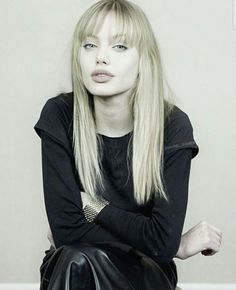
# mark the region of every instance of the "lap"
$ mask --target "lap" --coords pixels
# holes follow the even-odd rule
[[[63,246],[57,249],[52,248],[47,251],[40,268],[41,278],[41,286],[40,290],[66,290],[64,289],[73,290],[103,290],[107,289],[122,290],[174,290],[177,282],[177,276],[174,261],[172,265],[161,265],[137,250],[131,250],[127,252],[115,245],[111,244],[94,244],[82,243],[84,244],[69,246]]]

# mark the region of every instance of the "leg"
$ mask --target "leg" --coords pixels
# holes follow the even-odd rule
[[[89,264],[86,258],[81,251],[73,247],[68,246],[64,246],[60,248],[51,252],[41,267],[41,285],[40,290],[91,290],[95,290],[95,284],[93,279],[93,275]]]
[[[169,265],[164,266],[159,265],[151,259],[143,254],[135,250],[126,251],[114,245],[108,244],[82,244],[74,246],[64,246],[47,254],[41,267],[41,286],[40,290],[99,290],[103,289],[116,290],[155,290],[159,289],[174,290],[176,285],[177,278],[173,269]]]

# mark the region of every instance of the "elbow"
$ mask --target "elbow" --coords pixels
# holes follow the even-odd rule
[[[54,232],[54,243],[56,248],[58,248],[64,245],[67,245],[68,243],[68,242],[66,238],[66,237],[63,236],[57,232]]]
[[[178,237],[174,236],[173,237],[169,237],[169,238],[164,249],[163,250],[163,255],[161,255],[161,259],[164,261],[169,262],[167,263],[171,262],[176,255],[176,254],[178,251],[180,243],[180,239]]]
[[[156,261],[163,264],[167,264],[171,262],[175,256],[178,251],[180,243],[180,237],[175,235],[165,233],[161,235],[161,234],[154,238],[155,237],[150,237],[146,240],[147,250],[148,255],[154,259]]]
[[[75,241],[73,237],[75,237],[74,236],[70,230],[68,228],[66,231],[60,227],[57,227],[53,229],[53,240],[56,248],[58,248],[62,246],[71,245],[78,241],[79,239]]]
[[[156,249],[152,251],[149,251],[151,257],[158,262],[162,264],[168,264],[172,261],[176,254],[178,250],[178,248],[176,245],[176,243],[171,243],[166,245],[163,247],[158,248],[160,249]]]
[[[168,245],[164,248],[155,256],[155,260],[156,260],[160,263],[164,264],[168,264],[172,261],[176,254],[178,250],[178,247],[176,247],[176,243],[170,243],[172,244]]]
[[[164,247],[158,249],[152,250],[150,252],[150,248],[148,249],[149,255],[152,258],[156,261],[162,264],[168,264],[172,261],[176,254],[178,250],[179,249],[175,246],[171,244],[172,245],[167,245]]]
[[[69,246],[77,243],[80,240],[75,240],[70,238],[70,237],[63,235],[59,234],[58,236],[57,234],[54,240],[55,247],[58,248],[62,246]]]

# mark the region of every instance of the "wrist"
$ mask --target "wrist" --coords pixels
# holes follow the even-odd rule
[[[180,259],[183,260],[185,259],[185,251],[184,242],[182,238],[181,239],[181,240],[178,251],[175,256],[175,257]]]
[[[103,208],[107,205],[109,205],[109,202],[103,199],[98,199],[100,200],[90,200],[89,204],[86,205],[84,209],[85,218],[90,222],[93,222],[96,217]]]
[[[106,200],[102,198],[99,199],[93,200],[92,199],[89,205],[94,208],[94,210],[98,213],[107,205],[110,203]]]

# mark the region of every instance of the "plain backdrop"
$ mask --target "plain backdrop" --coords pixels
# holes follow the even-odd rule
[[[194,137],[200,148],[199,154],[192,162],[189,190],[189,201],[184,230],[203,220],[215,225],[223,231],[223,239],[221,251],[213,257],[196,256],[184,261],[176,260],[180,282],[235,283],[236,255],[235,211],[236,194],[235,189],[236,139],[235,113],[236,105],[235,97],[236,89],[236,28],[234,28],[233,1],[217,0],[147,0],[133,0],[143,8],[151,23],[157,37],[167,77],[176,95],[176,104],[188,114],[194,128]],[[55,96],[62,91],[71,91],[70,68],[70,52],[72,33],[81,14],[96,1],[86,0],[20,0],[4,1],[0,0],[0,87],[1,95],[0,108],[1,160],[0,171],[1,193],[0,228],[1,232],[0,243],[1,255],[0,282],[24,282],[35,283],[39,282],[39,270],[45,251],[50,246],[46,236],[48,225],[44,206],[42,180],[40,139],[32,129],[47,99]]]

